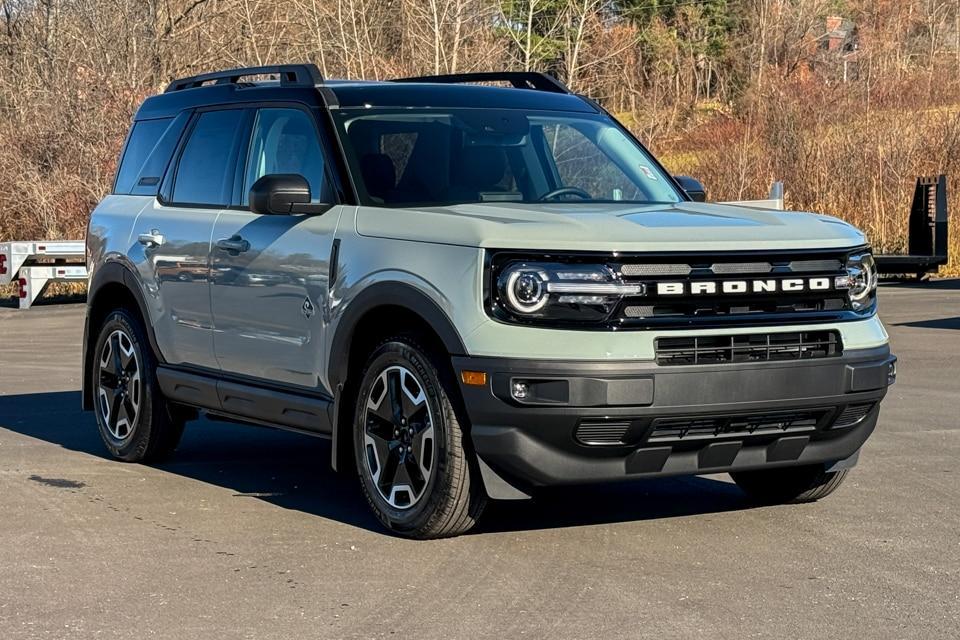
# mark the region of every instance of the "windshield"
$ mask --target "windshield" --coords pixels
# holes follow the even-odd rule
[[[337,113],[340,133],[363,203],[375,206],[405,207],[492,202],[583,202],[676,203],[682,199],[669,179],[647,153],[614,122],[603,116],[501,109],[428,109],[419,110],[353,109]]]

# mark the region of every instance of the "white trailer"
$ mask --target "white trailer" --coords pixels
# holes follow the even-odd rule
[[[784,210],[784,188],[782,182],[778,181],[772,184],[768,199],[762,200],[738,201],[725,203],[748,207],[768,209]]]
[[[0,243],[0,285],[16,284],[18,289],[19,309],[29,309],[51,282],[70,281],[86,282],[87,272],[85,264],[85,241],[20,241]]]

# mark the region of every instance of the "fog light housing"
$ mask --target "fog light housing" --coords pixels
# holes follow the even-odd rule
[[[898,361],[894,360],[888,364],[887,381],[888,386],[892,385],[896,382],[897,374],[897,362]]]
[[[526,399],[529,395],[530,390],[528,382],[523,380],[513,380],[511,387],[511,394],[514,399],[521,400]]]

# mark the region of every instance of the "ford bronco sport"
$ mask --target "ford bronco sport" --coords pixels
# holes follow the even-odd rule
[[[313,64],[231,70],[178,80],[139,107],[124,148],[113,189],[92,214],[87,241],[90,282],[84,349],[83,406],[93,411],[109,453],[125,462],[155,459],[174,451],[186,422],[203,412],[213,418],[290,429],[331,439],[333,467],[356,470],[368,502],[383,525],[403,535],[422,538],[456,535],[475,525],[487,499],[524,499],[538,487],[684,474],[728,473],[751,498],[765,502],[816,501],[839,486],[877,422],[880,402],[896,374],[887,335],[877,316],[876,272],[865,235],[834,217],[708,203],[696,180],[671,177],[644,147],[594,101],[571,93],[553,77],[532,73],[488,73],[370,82],[324,80]]]

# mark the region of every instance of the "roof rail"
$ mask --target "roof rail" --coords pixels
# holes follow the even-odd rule
[[[203,74],[175,80],[167,86],[165,93],[179,91],[185,89],[199,87],[209,83],[220,85],[225,84],[236,84],[242,78],[247,76],[268,75],[274,74],[279,76],[281,86],[315,86],[323,83],[323,75],[314,63],[301,64],[278,65],[242,68]]]
[[[395,79],[392,82],[413,82],[454,84],[463,83],[486,82],[508,82],[515,88],[531,89],[548,92],[570,94],[569,89],[559,80],[548,74],[536,72],[472,72],[468,73],[411,77]]]

